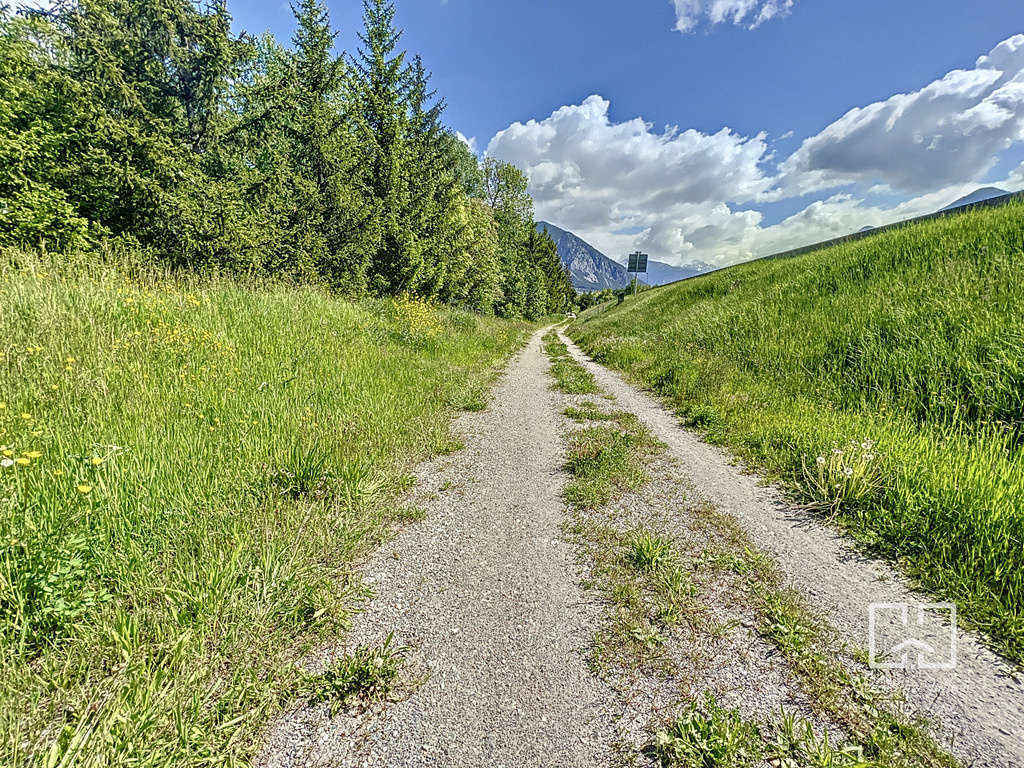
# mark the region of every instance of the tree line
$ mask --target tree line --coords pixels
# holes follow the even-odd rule
[[[489,158],[481,162],[442,121],[445,103],[433,90],[423,60],[404,51],[390,0],[364,0],[363,26],[355,54],[336,54],[336,35],[322,0],[303,0],[292,7],[298,26],[289,47],[269,35],[233,34],[225,0],[69,0],[44,11],[14,11],[0,2],[0,245],[68,252],[101,247],[127,249],[178,269],[281,276],[325,284],[344,294],[410,295],[528,320],[570,309],[577,297],[551,238],[536,232],[525,175],[515,167]]]

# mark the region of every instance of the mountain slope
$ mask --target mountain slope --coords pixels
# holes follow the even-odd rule
[[[535,225],[539,232],[547,231],[555,242],[562,262],[569,268],[573,283],[577,290],[585,292],[610,288],[615,289],[625,287],[630,284],[631,279],[624,266],[616,262],[574,234],[542,220]],[[697,262],[679,267],[659,261],[649,260],[647,274],[641,276],[641,283],[651,285],[662,285],[702,274],[713,270],[714,266],[701,262]]]
[[[542,232],[547,231],[555,242],[563,264],[569,269],[573,284],[577,290],[586,292],[611,288],[622,288],[629,284],[630,279],[624,266],[612,260],[574,234],[544,221],[536,223],[537,231]]]
[[[989,199],[1002,196],[1008,194],[1006,191],[996,187],[983,187],[961,198],[940,210],[947,211],[966,205],[982,202]]]

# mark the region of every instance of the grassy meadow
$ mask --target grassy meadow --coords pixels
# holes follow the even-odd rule
[[[585,312],[568,331],[595,358],[665,396],[687,423],[785,482],[803,502],[846,527],[867,545],[899,561],[920,584],[959,603],[962,617],[988,633],[1013,659],[1024,659],[1024,312],[1024,202],[925,222],[789,259],[759,261],[644,293],[618,307],[606,303]]]
[[[0,765],[245,765],[268,718],[294,698],[302,676],[292,663],[307,648],[344,631],[349,593],[358,588],[349,564],[407,511],[397,494],[412,482],[407,470],[422,457],[459,448],[448,429],[457,409],[485,407],[488,384],[524,335],[525,326],[407,300],[349,302],[312,288],[140,275],[93,263],[55,265],[8,251],[0,268]]]

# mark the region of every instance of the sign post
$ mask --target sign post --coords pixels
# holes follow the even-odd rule
[[[648,259],[648,255],[638,251],[629,255],[628,260],[627,273],[632,274],[634,285],[634,297],[637,292],[637,288],[638,274],[647,274]]]

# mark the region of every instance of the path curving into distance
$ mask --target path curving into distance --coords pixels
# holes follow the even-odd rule
[[[539,331],[512,361],[496,387],[488,411],[461,415],[454,428],[465,449],[419,467],[413,502],[426,513],[421,521],[406,526],[367,561],[361,572],[375,595],[355,618],[345,645],[331,645],[306,662],[314,667],[358,644],[380,645],[390,633],[407,650],[410,670],[424,681],[408,697],[364,713],[342,713],[332,718],[325,705],[296,707],[273,725],[258,763],[263,768],[315,768],[319,766],[436,766],[530,768],[545,766],[611,766],[623,743],[643,744],[643,730],[665,714],[641,694],[630,701],[589,670],[584,656],[605,611],[597,596],[581,587],[586,572],[563,537],[564,419],[559,414],[570,400],[553,391]],[[864,558],[844,538],[818,520],[787,506],[781,494],[738,466],[729,455],[679,426],[678,419],[660,402],[589,359],[563,334],[569,353],[590,371],[603,391],[615,398],[614,407],[634,413],[666,447],[673,471],[654,478],[653,497],[669,499],[684,485],[739,522],[757,546],[773,557],[788,580],[852,647],[867,647],[869,604],[922,601],[890,564]],[[1010,768],[1024,765],[1024,679],[967,632],[958,633],[958,666],[953,670],[876,672],[877,682],[906,696],[905,709],[928,718],[939,741],[967,766]],[[775,653],[752,657],[753,642],[742,659],[715,662],[748,668],[731,677],[732,698],[749,702],[799,702],[802,695],[780,669],[772,686],[765,671],[782,663]],[[891,616],[881,631],[899,635]],[[671,505],[660,514],[687,514]]]

